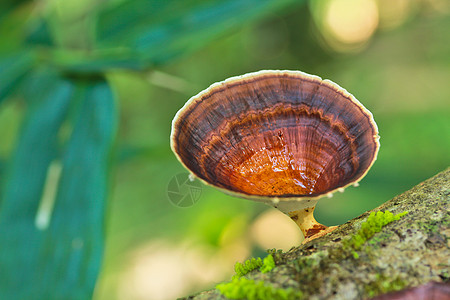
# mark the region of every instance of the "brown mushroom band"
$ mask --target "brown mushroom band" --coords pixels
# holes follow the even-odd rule
[[[251,195],[287,197],[317,196],[347,185],[358,180],[364,175],[375,159],[378,148],[377,130],[370,114],[345,91],[336,85],[313,76],[284,74],[262,74],[218,85],[191,101],[178,116],[174,122],[173,147],[185,166],[197,176],[213,185],[236,192]]]

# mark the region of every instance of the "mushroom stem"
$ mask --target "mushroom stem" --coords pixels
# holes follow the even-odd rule
[[[293,221],[298,225],[303,234],[305,238],[304,243],[316,238],[320,237],[332,231],[338,227],[334,226],[328,227],[317,222],[314,217],[313,214],[315,206],[307,208],[289,212],[288,214]]]

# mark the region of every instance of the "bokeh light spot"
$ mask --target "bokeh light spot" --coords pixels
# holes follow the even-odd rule
[[[292,246],[298,246],[303,239],[301,232],[298,227],[289,217],[274,209],[269,209],[260,215],[254,222],[251,227],[251,235],[259,246],[263,249],[273,249],[271,248],[281,249],[285,251],[289,250]]]
[[[403,24],[407,19],[410,15],[415,5],[415,1],[407,0],[377,0],[378,7],[379,13],[379,21],[381,29],[393,29]]]
[[[326,7],[325,19],[325,23],[333,37],[342,43],[351,44],[357,44],[367,41],[372,36],[378,25],[378,9],[376,3],[372,0],[331,0]]]

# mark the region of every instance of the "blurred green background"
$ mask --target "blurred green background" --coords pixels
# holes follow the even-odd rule
[[[187,99],[213,83],[232,76],[263,69],[299,70],[330,79],[347,89],[372,112],[379,127],[381,147],[377,162],[359,186],[319,202],[315,214],[318,221],[326,225],[340,224],[386,201],[447,167],[450,161],[450,4],[447,0],[325,0],[315,1],[269,0],[150,1],[138,0],[57,0],[23,1],[3,0],[0,4],[0,193],[0,299],[170,299],[212,287],[232,274],[234,263],[250,256],[264,256],[267,248],[287,249],[300,243],[300,232],[289,218],[262,204],[231,197],[205,186],[198,203],[188,208],[176,207],[168,199],[167,186],[174,176],[185,171],[170,151],[169,142],[171,119]]]

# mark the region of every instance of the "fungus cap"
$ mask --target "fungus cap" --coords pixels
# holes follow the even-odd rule
[[[333,82],[298,71],[266,70],[230,78],[224,81],[212,84],[209,88],[190,98],[178,112],[172,122],[171,147],[178,159],[195,177],[230,194],[274,205],[286,213],[303,208],[314,207],[317,199],[325,195],[331,196],[334,192],[356,183],[364,177],[376,159],[379,147],[378,129],[372,115],[355,97]],[[301,206],[300,202],[309,204]]]

